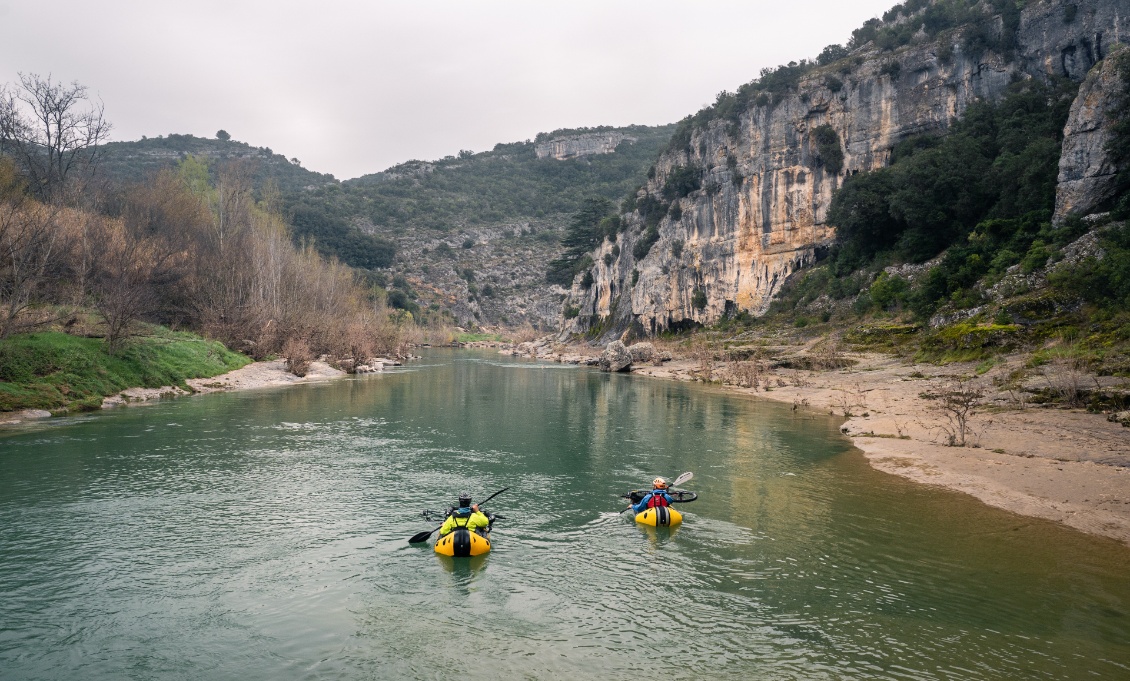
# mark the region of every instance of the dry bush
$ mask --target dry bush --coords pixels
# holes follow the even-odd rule
[[[436,324],[418,327],[420,333],[421,343],[441,346],[452,345],[458,337],[458,333],[453,326],[446,324]]]
[[[395,354],[399,358],[406,358],[410,356],[410,351],[412,347],[421,343],[424,336],[424,333],[421,328],[410,321],[392,328],[397,332]]]
[[[980,431],[974,428],[973,421],[979,414],[979,409],[983,403],[984,392],[982,384],[978,379],[966,377],[953,377],[932,386],[932,391],[920,394],[923,399],[936,401],[945,421],[938,427],[944,436],[948,446],[965,447],[969,438],[978,436]]]
[[[528,322],[513,330],[509,331],[505,334],[515,343],[531,342],[537,339],[543,335]]]
[[[740,387],[752,387],[755,391],[759,389],[763,380],[768,386],[770,377],[765,376],[766,368],[761,355],[761,350],[757,349],[751,353],[747,351],[728,351],[724,368],[724,382],[736,385]]]
[[[52,278],[61,245],[58,222],[60,209],[30,200],[20,191],[6,191],[0,186],[0,193],[5,195],[0,201],[0,307],[0,339],[27,330],[20,317],[25,310],[47,300],[46,289]]]
[[[858,412],[864,412],[867,408],[866,395],[859,382],[855,383],[846,387],[842,385],[836,387],[835,390],[839,393],[833,403],[838,407],[845,417],[849,418],[853,416]]]
[[[769,367],[765,359],[763,348],[728,350],[727,355],[727,372],[728,382],[743,387],[751,387],[756,390],[763,386],[768,390],[774,380],[769,371]],[[778,385],[784,386],[784,381],[777,379]]]
[[[759,360],[749,360],[731,363],[727,366],[728,378],[728,382],[732,383],[741,387],[751,387],[756,391],[760,387],[763,371],[763,366]]]
[[[314,357],[309,345],[303,338],[291,337],[286,340],[282,347],[282,353],[286,359],[286,366],[288,371],[298,377],[303,377],[307,374],[311,362],[313,361]]]
[[[1070,407],[1080,407],[1084,406],[1087,394],[1087,386],[1092,380],[1087,368],[1086,362],[1078,358],[1066,357],[1056,357],[1040,369],[1048,385],[1049,391],[1063,404]]]
[[[827,336],[818,344],[814,346],[808,357],[812,370],[829,370],[842,368],[851,364],[844,354],[843,346],[838,336]]]
[[[998,369],[992,379],[993,385],[1003,394],[1007,396],[1007,403],[1009,407],[1019,410],[1027,409],[1029,403],[1028,392],[1023,386],[1024,370],[1015,370],[1007,365],[1002,365]]]
[[[678,342],[664,338],[656,337],[649,340],[654,346],[656,356],[660,356],[665,353],[671,357],[676,358],[682,357],[685,353],[684,349]]]
[[[342,349],[334,355],[344,361],[343,369],[350,373],[355,373],[358,367],[368,363],[375,353],[374,327],[363,318],[356,318],[345,325],[345,329],[342,339]]]
[[[696,361],[696,368],[691,372],[696,380],[700,380],[704,382],[710,382],[714,380],[714,351],[706,341],[700,337],[696,337],[691,344],[689,355]]]

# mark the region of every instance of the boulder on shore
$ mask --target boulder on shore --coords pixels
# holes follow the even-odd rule
[[[655,358],[656,352],[653,344],[649,342],[639,342],[627,348],[634,363],[645,363],[652,362]]]
[[[600,357],[599,362],[600,371],[613,372],[625,372],[630,370],[632,363],[632,356],[622,342],[617,340],[609,343]]]

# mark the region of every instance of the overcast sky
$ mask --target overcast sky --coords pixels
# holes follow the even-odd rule
[[[410,159],[434,159],[465,149],[480,151],[562,127],[671,123],[712,102],[720,90],[731,90],[757,76],[761,68],[815,56],[828,43],[845,43],[853,29],[895,4],[895,0],[569,0],[418,0],[386,1],[103,0],[0,0],[0,82],[14,82],[18,72],[52,75],[56,80],[79,81],[103,100],[115,141],[180,132],[212,137],[222,127],[236,139],[299,159],[305,167],[346,180]]]

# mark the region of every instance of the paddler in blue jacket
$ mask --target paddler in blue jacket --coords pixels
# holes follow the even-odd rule
[[[489,530],[490,520],[487,515],[481,512],[477,504],[472,504],[471,492],[460,492],[458,499],[458,507],[451,511],[440,529],[440,537],[445,536],[457,528],[466,528],[471,531],[481,534]]]
[[[653,482],[653,489],[641,498],[642,499],[637,503],[630,506],[635,513],[639,513],[648,508],[658,506],[670,506],[672,499],[667,491],[669,486],[666,480],[661,477],[656,477]]]

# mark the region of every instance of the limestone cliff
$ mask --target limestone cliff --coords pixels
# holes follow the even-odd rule
[[[588,133],[557,138],[535,144],[535,152],[538,159],[551,158],[562,160],[589,155],[614,153],[617,146],[626,140],[630,143],[637,141],[637,138],[628,136],[618,130],[608,132]]]
[[[761,314],[789,274],[815,260],[819,248],[834,238],[834,228],[824,221],[831,197],[846,175],[887,165],[892,147],[909,136],[932,131],[942,132],[975,100],[1000,98],[1013,78],[1069,78],[1078,81],[1118,42],[1130,38],[1130,13],[1124,0],[1090,0],[1071,4],[1049,0],[1028,3],[1011,29],[1000,16],[942,32],[932,41],[919,38],[890,53],[868,42],[837,62],[807,71],[789,91],[760,99],[728,120],[721,117],[690,129],[685,145],[672,148],[658,159],[652,176],[637,196],[643,203],[671,203],[654,228],[650,250],[635,247],[650,236],[641,210],[623,216],[628,228],[614,245],[606,240],[594,255],[593,285],[583,290],[579,276],[565,305],[577,315],[562,322],[566,332],[596,332],[609,337],[634,323],[649,333],[693,323],[708,324],[735,310]],[[998,35],[1012,30],[1012,47],[995,52],[965,38],[973,30]],[[672,196],[670,180],[689,170],[696,174],[696,190]]]
[[[1086,215],[1112,198],[1117,170],[1105,150],[1112,137],[1111,124],[1115,113],[1129,104],[1123,94],[1125,88],[1122,70],[1130,67],[1130,48],[1119,44],[1101,65],[1093,69],[1081,86],[1073,105],[1065,128],[1056,199],[1055,223],[1061,222],[1070,215]]]

